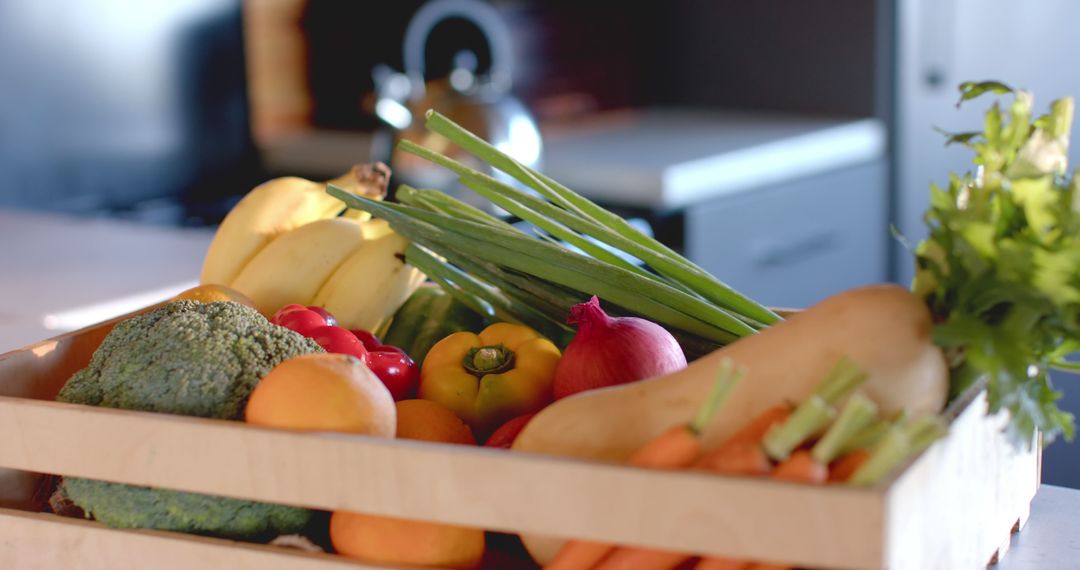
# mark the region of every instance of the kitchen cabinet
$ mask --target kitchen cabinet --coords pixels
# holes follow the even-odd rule
[[[885,171],[883,159],[764,187],[688,207],[685,213],[685,251],[688,257],[735,288],[770,306],[806,307],[833,293],[859,285],[883,281],[886,269],[887,230],[884,193]]]

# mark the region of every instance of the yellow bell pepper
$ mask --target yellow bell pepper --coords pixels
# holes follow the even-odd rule
[[[419,397],[440,403],[456,413],[480,437],[485,437],[504,422],[517,416],[537,411],[552,401],[555,368],[561,356],[559,349],[551,342],[529,327],[507,323],[495,323],[477,334],[466,332],[454,333],[436,343],[430,350],[422,363]]]

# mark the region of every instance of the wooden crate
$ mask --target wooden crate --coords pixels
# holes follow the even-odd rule
[[[568,536],[787,563],[813,568],[872,569],[984,568],[1023,523],[1039,482],[1039,452],[1017,452],[1001,436],[1002,417],[986,417],[985,395],[975,392],[953,403],[951,433],[876,487],[808,486],[766,480],[684,472],[659,472],[621,466],[487,449],[336,434],[308,434],[252,427],[241,423],[71,405],[51,401],[71,373],[83,366],[113,323],[106,323],[0,355],[0,568],[36,569],[205,568],[306,570],[367,567],[339,556],[306,554],[282,548],[165,532],[109,529],[97,523],[32,511],[32,496],[45,472],[332,510],[341,509],[460,524],[498,531]]]

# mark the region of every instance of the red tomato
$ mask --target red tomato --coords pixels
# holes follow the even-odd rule
[[[279,309],[272,317],[270,321],[275,324],[281,325],[280,319],[287,313],[299,310],[307,310],[305,306],[298,304],[287,304]]]
[[[311,336],[310,332],[314,329],[327,326],[322,316],[306,309],[300,310],[293,310],[283,314],[278,320],[278,324],[292,330],[305,336]]]
[[[381,341],[377,336],[370,332],[358,329],[350,330],[363,344],[369,351],[374,350],[382,346]]]
[[[402,352],[396,351],[379,349],[368,353],[365,361],[369,368],[383,381],[395,400],[401,400],[415,397],[419,382],[419,368],[411,358]]]
[[[381,344],[376,347],[368,350],[374,352],[378,351],[385,352],[392,352],[407,356],[407,353],[402,349],[396,346]]]
[[[506,422],[494,432],[487,440],[483,446],[487,447],[503,448],[510,449],[517,436],[536,413],[532,413],[516,417]]]
[[[307,335],[325,349],[327,352],[352,355],[363,360],[368,353],[361,342],[346,329],[335,326],[325,325],[311,329]]]
[[[336,318],[325,309],[321,307],[315,306],[307,306],[306,309],[320,315],[323,318],[326,325],[333,326],[337,325]]]

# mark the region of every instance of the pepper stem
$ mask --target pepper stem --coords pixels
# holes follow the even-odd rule
[[[490,345],[471,348],[462,360],[463,367],[478,378],[488,374],[497,374],[509,371],[514,367],[515,353],[500,343],[496,345]]]

